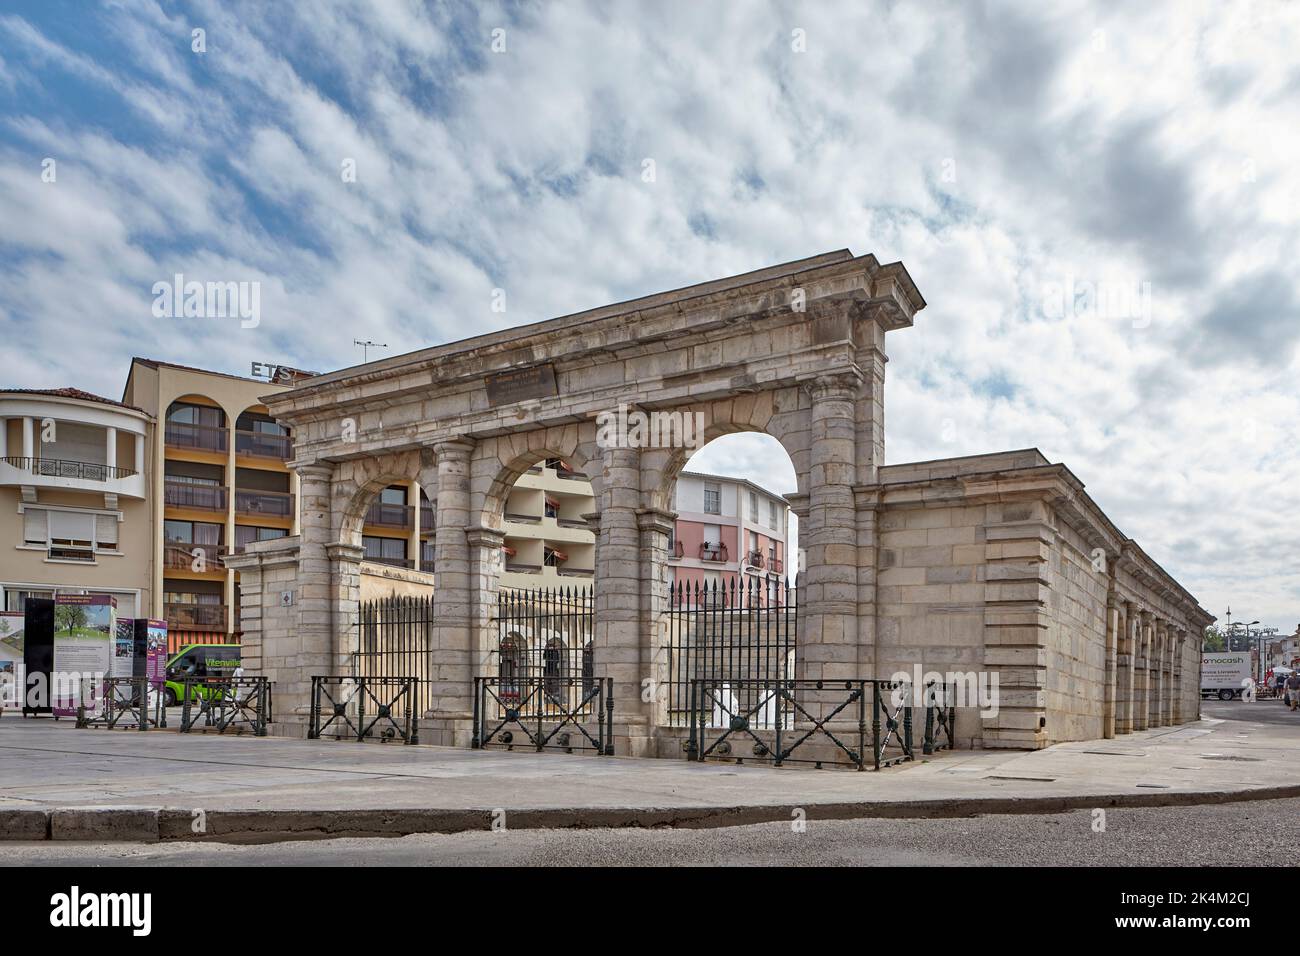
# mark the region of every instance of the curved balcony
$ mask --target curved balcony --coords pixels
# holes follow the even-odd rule
[[[92,492],[104,494],[115,494],[126,498],[143,499],[147,496],[144,476],[133,469],[110,466],[102,463],[59,459],[8,456],[0,459],[0,485]]]
[[[699,559],[703,561],[724,563],[729,561],[729,553],[726,544],[719,544],[704,542],[699,547]]]

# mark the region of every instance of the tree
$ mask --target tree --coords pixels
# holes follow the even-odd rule
[[[1203,644],[1203,652],[1219,652],[1226,649],[1227,641],[1224,634],[1219,627],[1212,625],[1205,629]]]

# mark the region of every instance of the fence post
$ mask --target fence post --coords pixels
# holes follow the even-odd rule
[[[934,753],[934,703],[933,692],[934,682],[932,681],[926,684],[926,696],[925,725],[923,743],[923,755],[930,755]]]
[[[419,709],[415,702],[415,696],[417,684],[416,679],[412,678],[409,682],[409,694],[407,703],[409,724],[409,735],[407,743],[414,745],[419,744],[419,733],[418,729]]]
[[[865,767],[866,718],[865,713],[865,682],[858,681],[858,748],[857,771],[863,771]]]
[[[319,677],[313,675],[312,682],[311,702],[309,716],[308,739],[319,739],[320,698],[321,694]]]
[[[605,678],[606,690],[606,699],[605,714],[604,751],[602,755],[615,756],[615,749],[613,733],[613,715],[614,707],[613,678]]]
[[[784,678],[779,676],[774,686],[776,690],[775,703],[775,728],[774,735],[775,743],[774,766],[778,767],[782,766],[782,738],[781,734],[782,724],[781,706],[783,702],[781,696],[785,689]]]
[[[873,679],[872,684],[873,696],[873,714],[872,725],[874,768],[877,772],[880,768],[880,682]]]
[[[471,749],[480,749],[482,745],[481,733],[483,708],[482,704],[483,682],[485,678],[475,677],[472,704],[472,726]]]
[[[904,714],[905,758],[910,760],[914,758],[913,745],[913,704],[910,699],[914,690],[913,685],[908,684],[907,689],[909,699],[904,709]]]

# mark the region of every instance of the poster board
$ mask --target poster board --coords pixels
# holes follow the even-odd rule
[[[55,600],[53,644],[53,680],[54,712],[56,716],[76,716],[78,704],[84,704],[86,717],[99,717],[103,711],[103,680],[112,673],[116,642],[116,600],[111,595],[58,595]]]
[[[21,612],[0,612],[0,710],[21,710],[25,685],[25,614]]]

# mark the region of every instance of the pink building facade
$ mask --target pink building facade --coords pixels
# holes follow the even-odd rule
[[[669,580],[675,592],[680,590],[687,602],[697,589],[741,588],[764,603],[781,603],[795,571],[788,556],[789,512],[785,499],[747,480],[683,471],[677,480],[675,509],[678,513],[669,547]]]

